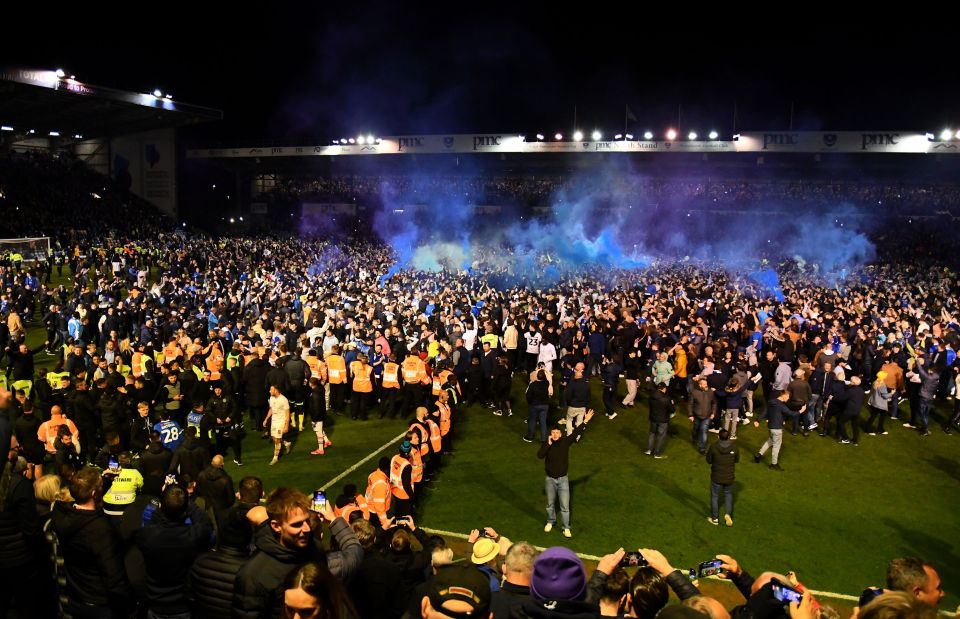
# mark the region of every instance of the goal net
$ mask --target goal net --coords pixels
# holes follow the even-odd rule
[[[50,255],[50,237],[35,237],[33,238],[5,239],[0,239],[0,257],[7,259],[11,256],[19,254],[24,262],[33,262],[47,260]]]

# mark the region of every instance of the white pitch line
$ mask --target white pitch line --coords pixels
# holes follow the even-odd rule
[[[337,483],[356,470],[361,466],[398,441],[406,435],[406,430],[384,444],[380,447],[359,461],[336,477],[329,481],[319,489],[325,491],[330,487]]]
[[[810,590],[814,596],[823,597],[827,597],[846,601],[857,602],[859,597],[846,594],[820,591]],[[465,540],[469,540],[469,535],[424,527],[420,527],[426,532],[443,536],[456,538]],[[602,557],[594,555],[576,552],[577,556],[583,559],[594,561],[599,561]],[[734,584],[728,580],[715,577],[708,577],[713,581],[730,585]],[[545,550],[545,547],[534,546],[537,550],[541,551]],[[945,611],[940,612],[949,616],[953,616],[952,614]]]

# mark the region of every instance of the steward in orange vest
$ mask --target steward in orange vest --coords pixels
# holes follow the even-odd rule
[[[411,515],[414,490],[414,483],[412,479],[411,452],[411,444],[405,440],[399,447],[399,453],[393,456],[390,462],[390,474],[389,478],[393,502],[394,513],[396,517]]]
[[[399,379],[400,366],[395,361],[395,357],[392,352],[388,357],[388,361],[384,365],[380,409],[380,413],[379,417],[389,416],[391,419],[395,417],[399,403],[400,386]]]
[[[344,408],[345,392],[347,380],[347,374],[345,360],[339,353],[339,346],[334,345],[326,359],[327,368],[330,387],[330,407],[333,412],[338,413],[342,412]]]
[[[385,456],[379,459],[378,468],[369,475],[365,498],[370,511],[377,516],[382,528],[386,529],[389,525],[389,518],[387,514],[390,509],[392,494],[389,474],[391,466],[390,459]]]
[[[369,520],[370,515],[367,502],[363,494],[358,494],[355,484],[346,484],[344,488],[343,494],[337,498],[334,509],[335,516],[342,517],[348,524],[354,519],[361,518],[365,520]]]
[[[353,375],[353,393],[351,399],[351,419],[355,419],[366,420],[370,394],[373,388],[372,381],[372,376],[373,368],[367,364],[367,357],[363,354],[359,354],[356,361],[351,363],[351,372]]]

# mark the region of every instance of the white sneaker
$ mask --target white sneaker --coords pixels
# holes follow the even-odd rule
[[[544,527],[544,532],[548,533],[552,531],[553,525],[554,527],[553,523],[548,522]]]
[[[565,538],[572,538],[572,533],[570,529],[569,528],[565,528],[562,533]]]
[[[812,430],[818,427],[818,423],[814,422],[807,428],[809,430],[807,431]]]
[[[732,517],[728,514],[724,515],[724,520],[727,527],[732,527],[733,525],[733,521]]]
[[[498,409],[492,413],[496,416],[502,416],[502,411]]]
[[[617,411],[612,413],[606,416],[610,420],[614,420],[618,415]]]
[[[279,458],[275,457],[270,461],[269,465],[275,465],[278,463],[278,459]]]

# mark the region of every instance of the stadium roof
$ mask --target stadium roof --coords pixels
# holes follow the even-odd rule
[[[57,132],[64,136],[81,135],[85,138],[118,136],[152,130],[180,127],[222,119],[224,114],[220,110],[185,104],[159,92],[147,93],[128,92],[82,83],[60,71],[15,69],[1,69],[0,74],[0,125],[23,135],[34,129],[38,137]]]

